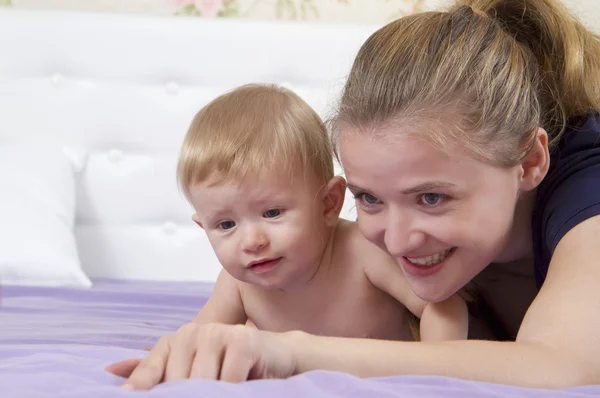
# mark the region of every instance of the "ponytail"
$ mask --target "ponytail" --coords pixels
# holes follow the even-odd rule
[[[359,51],[344,87],[338,113],[331,121],[334,143],[345,125],[360,128],[353,131],[376,132],[377,126],[392,120],[400,120],[409,128],[416,119],[432,121],[431,128],[416,133],[426,134],[432,143],[443,146],[455,144],[496,165],[510,167],[519,164],[529,151],[538,127],[543,127],[548,133],[551,147],[557,143],[570,119],[585,116],[591,111],[600,112],[600,39],[588,30],[557,0],[460,0],[447,12],[427,12],[403,17],[384,26],[368,38]],[[450,119],[438,129],[440,115],[449,115]]]
[[[600,37],[585,28],[583,24],[570,14],[566,7],[556,0],[461,0],[453,7],[469,6],[477,13],[481,13],[494,20],[534,57],[539,69],[540,85],[538,89],[541,109],[541,125],[549,131],[551,141],[557,141],[569,118],[585,115],[591,110],[600,111]]]

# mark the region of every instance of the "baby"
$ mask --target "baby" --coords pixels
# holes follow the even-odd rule
[[[199,111],[192,123],[183,143],[177,170],[179,185],[194,209],[193,221],[204,230],[223,268],[217,279],[212,295],[194,320],[200,323],[253,324],[260,329],[278,332],[297,330],[319,335],[397,340],[451,340],[468,338],[468,314],[465,302],[458,295],[439,303],[426,303],[412,292],[395,260],[363,237],[356,223],[339,218],[346,190],[344,178],[334,175],[333,152],[326,128],[316,112],[298,96],[289,90],[270,85],[246,85],[220,96]],[[420,330],[414,327],[414,319],[420,319]]]

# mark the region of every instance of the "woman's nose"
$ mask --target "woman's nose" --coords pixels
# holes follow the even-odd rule
[[[389,212],[388,215],[387,226],[384,235],[384,243],[389,254],[396,258],[402,257],[416,250],[423,245],[425,238],[423,233],[415,229],[413,221],[407,214],[396,211],[397,212]]]

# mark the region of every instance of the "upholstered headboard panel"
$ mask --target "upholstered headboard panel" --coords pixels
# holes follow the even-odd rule
[[[220,268],[202,231],[191,222],[191,209],[176,188],[175,163],[180,144],[193,115],[208,101],[224,91],[248,82],[272,82],[287,85],[307,100],[321,115],[326,116],[333,105],[353,58],[361,44],[377,27],[320,24],[140,17],[120,15],[25,11],[0,8],[0,141],[45,143],[68,146],[83,162],[78,174],[76,238],[84,270],[89,276],[154,279],[214,280]],[[352,218],[352,201],[348,197],[342,216]]]

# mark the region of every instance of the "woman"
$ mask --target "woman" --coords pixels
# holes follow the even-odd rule
[[[298,332],[281,334],[267,333],[242,326],[187,325],[174,335],[162,339],[143,361],[131,360],[111,366],[108,370],[126,376],[134,370],[125,385],[130,388],[146,389],[163,380],[198,377],[237,381],[254,378],[283,377],[315,369],[330,369],[365,377],[410,374],[437,375],[531,387],[554,388],[600,383],[600,289],[600,136],[600,45],[597,38],[572,18],[557,0],[464,0],[447,12],[424,13],[403,18],[380,29],[362,46],[346,84],[339,111],[332,124],[351,192],[356,196],[360,228],[364,235],[395,257],[415,292],[425,300],[441,301],[490,270],[534,271],[539,291],[529,307],[514,341],[397,342],[319,337]],[[505,289],[502,294],[513,297],[514,292]]]

